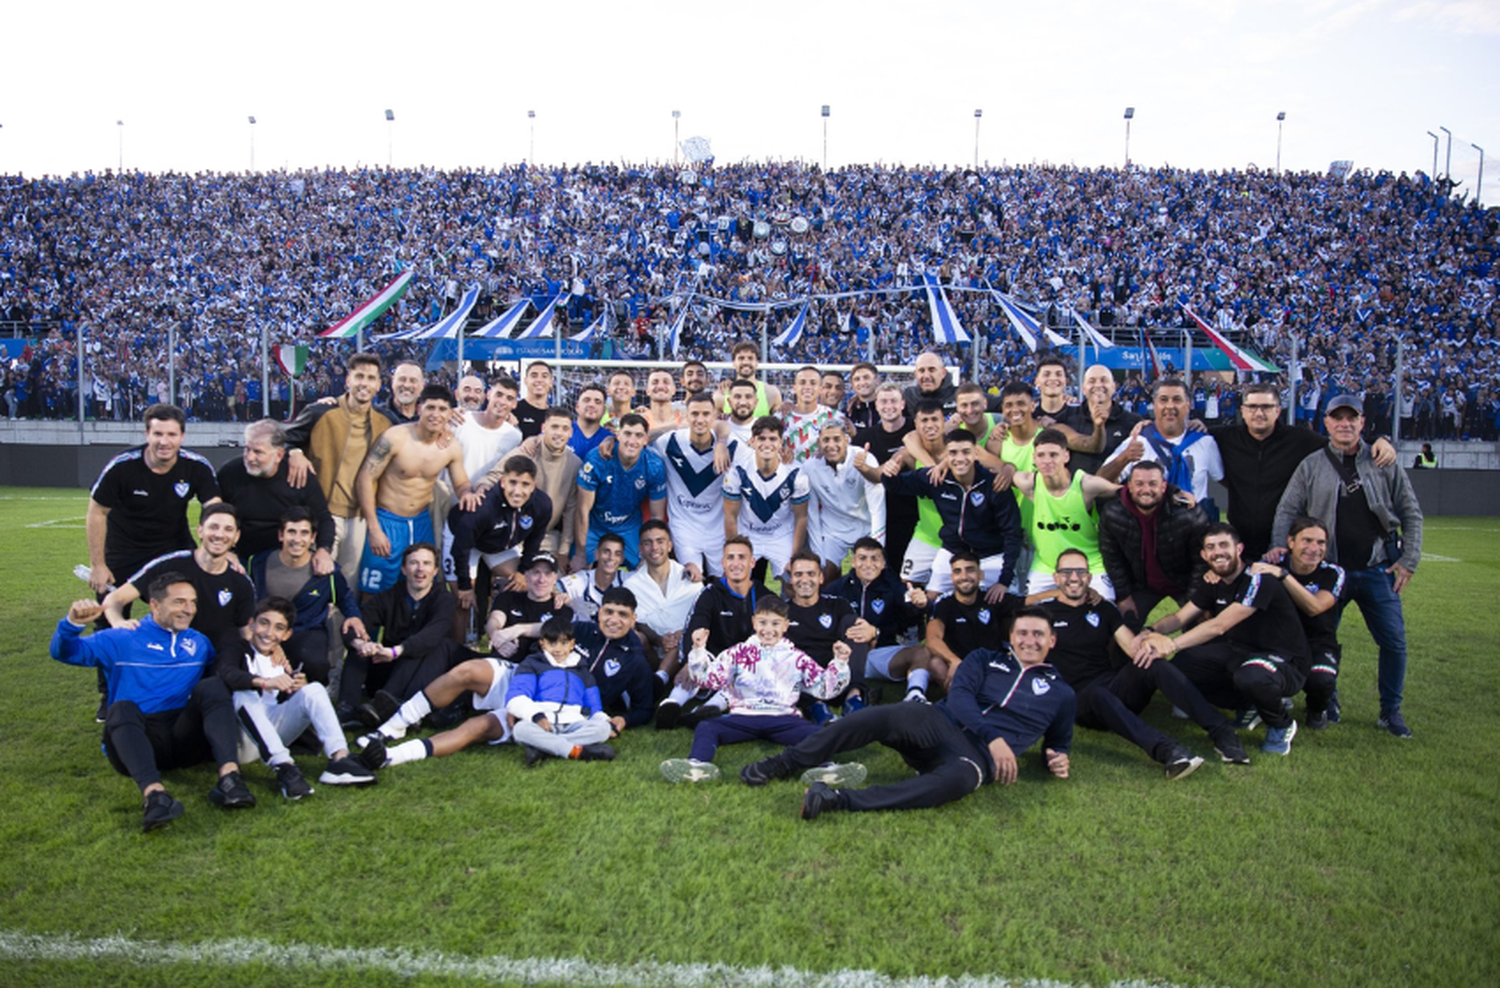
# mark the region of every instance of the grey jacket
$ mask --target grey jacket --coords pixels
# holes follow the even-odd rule
[[[1328,528],[1328,560],[1352,568],[1387,565],[1383,551],[1378,547],[1370,560],[1341,562],[1337,557],[1336,527],[1338,496],[1343,480],[1324,450],[1308,455],[1297,467],[1278,505],[1272,532],[1272,546],[1285,546],[1292,522],[1302,514],[1317,518]],[[1399,529],[1403,542],[1403,553],[1399,561],[1406,570],[1415,572],[1421,557],[1423,515],[1408,476],[1399,463],[1383,469],[1375,467],[1368,444],[1361,442],[1356,458],[1356,469],[1370,508],[1387,532]]]

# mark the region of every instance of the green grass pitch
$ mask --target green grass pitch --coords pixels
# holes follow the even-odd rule
[[[1376,731],[1375,650],[1354,610],[1344,624],[1343,723],[1323,733],[1301,732],[1288,759],[1259,754],[1260,731],[1244,737],[1256,764],[1233,770],[1213,760],[1184,782],[1167,784],[1158,767],[1117,737],[1079,730],[1069,781],[1052,780],[1031,754],[1015,787],[991,787],[938,811],[799,820],[796,782],[751,789],[733,781],[740,766],[773,750],[757,743],[721,751],[726,782],[695,788],[665,784],[656,765],[688,750],[686,732],[630,731],[614,764],[549,764],[528,773],[511,746],[390,769],[367,791],[330,789],[294,805],[276,798],[263,765],[245,771],[261,805],[232,815],[209,805],[210,766],[167,774],[188,815],[161,833],[141,834],[138,796],[100,755],[92,673],[50,661],[46,642],[69,601],[87,592],[70,571],[85,559],[82,491],[0,488],[0,802],[0,984],[791,984],[1006,983],[1337,986],[1500,985],[1500,716],[1497,603],[1500,599],[1500,519],[1429,518],[1423,564],[1405,598],[1411,651],[1405,711],[1416,737],[1404,743]],[[1213,756],[1206,739],[1157,698],[1147,717],[1203,755]],[[864,751],[873,784],[907,772],[889,751]]]

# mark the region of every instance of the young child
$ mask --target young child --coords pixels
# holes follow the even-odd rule
[[[698,782],[716,780],[721,773],[712,761],[719,745],[760,739],[790,746],[818,730],[818,726],[802,717],[795,704],[803,690],[825,700],[839,695],[850,683],[849,646],[841,640],[833,645],[834,659],[825,669],[783,637],[788,627],[787,604],[782,598],[767,594],[758,598],[752,620],[755,635],[713,657],[706,649],[708,629],[694,630],[688,662],[689,676],[700,688],[724,692],[729,702],[729,714],[698,723],[689,757],[663,761],[661,772],[671,782]],[[812,769],[809,773],[817,781],[839,778],[839,785],[857,785],[865,776],[863,766],[852,763]]]
[[[296,766],[286,745],[312,726],[323,745],[329,764],[318,780],[328,785],[368,785],[378,781],[372,769],[356,756],[351,758],[334,706],[324,686],[289,668],[280,647],[292,637],[296,616],[295,606],[286,598],[271,596],[261,600],[254,607],[249,640],[221,654],[215,671],[232,692],[234,707],[241,723],[240,762],[264,759],[276,775],[277,787],[285,799],[296,800],[314,793]]]
[[[540,637],[541,653],[534,653],[518,664],[506,695],[505,711],[515,719],[513,733],[515,741],[523,747],[526,767],[531,768],[546,756],[579,760],[613,760],[616,751],[606,743],[615,730],[604,710],[599,689],[583,660],[587,657],[576,649],[572,623],[566,616],[553,616],[543,624]]]

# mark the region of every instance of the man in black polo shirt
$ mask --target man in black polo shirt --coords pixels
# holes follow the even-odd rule
[[[491,647],[497,656],[519,662],[539,644],[541,625],[554,616],[561,616],[572,622],[574,616],[565,594],[558,593],[556,588],[558,567],[555,557],[543,551],[525,560],[523,571],[527,589],[523,591],[501,590],[494,595],[486,628]]]
[[[1082,437],[1090,437],[1101,432],[1099,449],[1093,452],[1077,449],[1070,441],[1071,464],[1075,469],[1088,473],[1095,473],[1120,445],[1128,441],[1132,430],[1142,419],[1113,400],[1116,384],[1112,370],[1097,364],[1086,369],[1083,382],[1083,402],[1077,405],[1067,405],[1055,416],[1057,423],[1069,426]]]
[[[1248,764],[1248,759],[1232,727],[1173,664],[1146,656],[1133,662],[1120,657],[1133,655],[1137,637],[1125,624],[1119,610],[1108,600],[1089,601],[1090,570],[1087,556],[1079,550],[1067,549],[1056,560],[1056,590],[1038,594],[1033,600],[1051,617],[1056,643],[1048,658],[1077,695],[1076,723],[1090,729],[1109,730],[1134,744],[1165,767],[1168,780],[1184,779],[1201,765],[1203,760],[1180,743],[1144,722],[1139,716],[1158,689],[1206,730],[1225,763]]]
[[[517,402],[513,412],[518,426],[524,438],[529,438],[540,434],[550,403],[550,395],[555,381],[551,365],[544,361],[535,361],[528,364],[524,377],[525,397]]]
[[[888,381],[877,388],[873,400],[876,421],[857,432],[853,440],[853,448],[867,450],[876,467],[882,466],[905,449],[904,440],[914,427],[911,417],[906,414],[906,407],[900,386]],[[916,497],[888,492],[886,502],[886,558],[899,565],[905,554],[917,521]]]
[[[823,594],[823,575],[820,557],[815,553],[804,550],[793,555],[789,568],[790,598],[788,602],[788,627],[784,637],[825,669],[833,659],[833,645],[841,640],[850,646],[851,683],[845,692],[863,688],[865,662],[870,644],[879,633],[876,628],[855,616],[849,603],[844,598]],[[810,720],[820,725],[833,719],[827,703],[805,692],[799,703]],[[865,704],[860,700],[845,711],[851,713]]]
[[[279,548],[281,521],[289,508],[304,508],[314,526],[315,540],[312,566],[314,575],[326,576],[332,572],[335,564],[332,552],[336,535],[336,527],[321,485],[315,482],[294,486],[289,482],[286,433],[280,424],[269,418],[248,424],[244,429],[242,457],[225,463],[218,471],[217,480],[223,499],[237,508],[241,533],[237,551],[242,561]]]
[[[970,652],[993,645],[1008,633],[1010,618],[1025,602],[1020,598],[1010,594],[994,605],[980,597],[980,558],[972,552],[960,551],[952,554],[949,573],[954,590],[936,599],[926,629],[925,646],[930,655],[929,671],[943,690],[948,688],[954,671]],[[911,595],[912,604],[925,609],[934,595],[916,588]],[[905,699],[925,702],[925,696],[914,696],[910,690]]]
[[[1249,573],[1242,561],[1243,543],[1233,526],[1219,522],[1204,532],[1202,556],[1210,569],[1194,588],[1187,603],[1175,613],[1154,623],[1137,641],[1133,657],[1161,659],[1179,653],[1173,661],[1208,700],[1221,707],[1238,708],[1245,698],[1252,702],[1268,729],[1263,752],[1288,755],[1297,725],[1281,702],[1299,691],[1306,681],[1311,655],[1298,613],[1286,590],[1275,579]],[[1173,640],[1166,635],[1184,628],[1190,628]]]

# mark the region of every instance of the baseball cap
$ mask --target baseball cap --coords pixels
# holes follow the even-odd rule
[[[1346,408],[1351,409],[1359,416],[1363,416],[1363,408],[1361,400],[1355,394],[1342,394],[1329,401],[1325,414],[1331,415],[1337,410]]]
[[[559,569],[557,561],[554,555],[545,551],[534,554],[525,561],[522,571],[528,571],[535,566],[540,565],[544,565],[550,567],[555,573]]]

